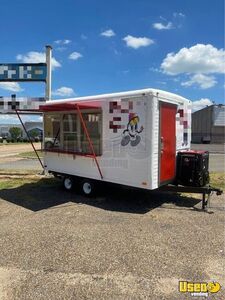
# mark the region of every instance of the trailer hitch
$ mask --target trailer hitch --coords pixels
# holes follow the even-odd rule
[[[161,191],[167,192],[184,193],[189,193],[202,194],[202,210],[205,211],[208,206],[209,208],[210,202],[210,198],[213,192],[216,192],[217,197],[218,196],[223,194],[223,190],[218,188],[213,187],[209,185],[208,185],[201,187],[189,186],[171,185],[164,185],[166,186],[162,186],[158,189]],[[206,195],[208,195],[208,196],[206,200]]]

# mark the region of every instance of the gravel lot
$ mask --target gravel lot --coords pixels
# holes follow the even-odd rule
[[[85,198],[75,193],[68,193],[63,191],[58,183],[52,180],[39,178],[30,183],[25,183],[17,188],[0,190],[0,299],[6,300],[17,299],[46,299],[163,299],[195,299],[189,295],[182,295],[178,293],[178,280],[204,281],[217,280],[225,287],[224,268],[224,200],[222,196],[212,198],[210,213],[203,212],[199,209],[201,204],[198,199],[138,191],[134,191],[109,187],[100,195],[93,199]],[[225,299],[224,289],[217,294],[213,295],[208,299]]]

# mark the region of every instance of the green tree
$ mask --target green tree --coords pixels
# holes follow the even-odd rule
[[[18,127],[11,127],[9,130],[9,132],[11,136],[11,138],[16,140],[17,139],[22,136],[22,129]]]
[[[35,128],[35,129],[30,130],[29,132],[29,136],[33,138],[35,138],[39,136],[40,134],[40,130],[39,130]]]

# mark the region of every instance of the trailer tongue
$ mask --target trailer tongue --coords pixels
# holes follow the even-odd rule
[[[191,186],[170,185],[166,185],[161,187],[157,190],[164,192],[181,193],[186,193],[201,194],[202,196],[202,210],[206,210],[205,209],[210,207],[210,198],[213,193],[216,192],[216,195],[220,195],[224,193],[223,192],[221,189],[212,187],[210,185],[206,185],[201,187]],[[206,198],[207,195],[207,200]]]
[[[173,185],[171,184],[159,187],[160,191],[168,192],[183,193],[187,193],[202,194],[202,209],[205,210],[210,204],[210,197],[214,191],[216,195],[220,195],[224,192],[220,189],[210,186],[209,181],[210,181],[209,174],[209,151],[198,151],[190,150],[188,151],[181,151],[177,153],[177,165],[176,178]]]

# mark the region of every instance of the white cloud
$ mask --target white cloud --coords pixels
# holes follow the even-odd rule
[[[168,30],[180,28],[182,27],[182,24],[184,20],[185,16],[183,13],[179,12],[174,12],[172,16],[172,20],[174,21],[169,21],[165,18],[162,16],[158,17],[164,22],[157,22],[152,24],[152,26],[154,29],[161,30]]]
[[[72,43],[70,42],[72,41],[67,39],[63,41],[63,44],[67,44]]]
[[[42,122],[43,120],[43,116],[37,116],[37,121]]]
[[[23,91],[23,90],[17,82],[0,82],[0,89],[2,89],[14,92],[19,92]]]
[[[3,124],[20,124],[20,122],[17,116],[15,115],[0,114],[0,123]],[[23,122],[38,122],[42,122],[43,118],[39,116],[29,115],[23,115]]]
[[[160,22],[158,23],[153,23],[153,25],[152,25],[154,29],[161,30],[169,30],[174,28],[173,24],[171,23],[173,22],[168,22],[168,23],[164,25],[164,24]]]
[[[70,41],[72,40],[66,39],[62,40],[57,40],[53,42],[59,45],[66,45],[72,42]]]
[[[162,71],[159,69],[154,67],[150,67],[149,70],[150,71],[160,73]]]
[[[54,49],[60,52],[62,52],[66,50],[67,48],[63,46],[61,46]]]
[[[64,87],[66,86],[62,87],[61,87],[52,92],[52,95],[56,96],[69,97],[75,95],[75,93],[73,89],[69,87]]]
[[[115,32],[111,29],[109,29],[107,30],[103,32],[102,31],[100,35],[106,37],[110,37],[115,36]]]
[[[129,35],[128,35],[122,39],[126,42],[127,47],[131,47],[132,48],[137,49],[141,47],[145,47],[150,45],[155,43],[154,42],[152,39],[145,37],[136,37]]]
[[[207,89],[212,87],[216,85],[217,81],[216,81],[214,76],[209,76],[202,74],[198,73],[200,74],[196,74],[190,77],[190,80],[181,83],[182,87],[183,86],[189,87],[193,85],[197,85],[202,89]]]
[[[207,73],[205,74],[214,73],[225,73],[225,51],[222,49],[218,49],[210,44],[204,45],[206,44],[197,44],[189,48],[184,48],[180,49],[177,53],[169,53],[163,61],[161,65],[163,72],[170,75],[174,75],[184,73]]]
[[[195,101],[192,102],[192,110],[193,112],[204,108],[207,106],[209,106],[213,105],[213,101],[209,100],[211,99],[206,98],[202,98],[202,99]]]
[[[23,55],[22,54],[18,54],[16,57],[17,60],[22,62],[25,63],[45,63],[46,61],[46,54],[43,52],[39,52],[31,51]],[[58,67],[61,67],[61,65],[53,56],[51,61],[52,65],[52,69],[54,69]]]
[[[185,16],[186,15],[180,12],[174,12],[173,15],[174,18],[179,17],[184,18]]]
[[[69,56],[68,58],[72,60],[78,60],[80,58],[84,56],[80,53],[78,52],[72,52]]]
[[[0,114],[0,122],[1,126],[3,124],[20,124],[18,117],[14,115]]]

